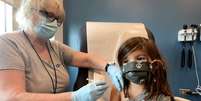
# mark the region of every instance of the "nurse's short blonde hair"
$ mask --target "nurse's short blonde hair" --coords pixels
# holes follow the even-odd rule
[[[58,10],[60,11],[57,11],[61,14],[60,17],[64,19],[65,14],[64,11],[63,4],[63,0],[22,0],[21,5],[16,15],[16,20],[19,25],[19,28],[23,29],[27,30],[25,29],[32,28],[34,26],[33,23],[30,18],[32,17],[33,13],[33,9],[34,9],[38,12],[40,11],[38,10],[44,9],[45,9],[45,8],[48,4],[48,3],[53,1],[55,2],[55,6],[56,4],[59,8]]]

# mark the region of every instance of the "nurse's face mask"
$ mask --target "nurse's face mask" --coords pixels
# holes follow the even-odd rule
[[[48,12],[44,10],[39,10],[39,12],[42,16],[42,22],[37,25],[36,26],[34,29],[37,34],[37,36],[43,39],[49,39],[53,37],[57,31],[60,26],[62,25],[63,21],[60,17],[58,17],[54,16],[54,14],[50,12]]]
[[[151,69],[152,68],[151,65],[150,61],[149,63],[147,59],[143,59],[141,60],[135,60],[129,61],[123,64],[122,69],[123,67],[122,73],[123,71],[123,77],[128,80],[136,84],[143,84],[147,79],[148,81],[149,74],[150,76]]]

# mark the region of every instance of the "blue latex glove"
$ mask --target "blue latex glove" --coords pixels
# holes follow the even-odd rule
[[[88,84],[76,91],[71,94],[73,94],[73,98],[72,101],[95,101],[102,96],[108,87],[109,86],[107,86],[105,81],[95,81],[93,82]]]
[[[107,70],[107,72],[113,83],[119,92],[120,91],[122,90],[124,85],[123,86],[123,82],[122,73],[120,69],[117,65],[113,64],[109,64]]]

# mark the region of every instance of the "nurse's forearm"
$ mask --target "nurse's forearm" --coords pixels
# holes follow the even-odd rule
[[[12,97],[14,98],[7,101],[73,101],[72,100],[72,93],[68,92],[69,93],[64,93],[52,94],[34,93],[21,93],[17,95],[14,97]],[[6,101],[8,100],[4,100]]]
[[[107,63],[107,61],[102,57],[95,55],[97,54],[92,54],[88,53],[87,55],[87,53],[79,52],[74,52],[73,54],[72,65],[83,68],[90,68],[102,71],[105,71],[105,67]]]
[[[92,68],[98,70],[105,71],[105,67],[107,63],[108,62],[101,57],[96,56],[91,54],[87,54],[88,56],[88,64],[90,64]]]

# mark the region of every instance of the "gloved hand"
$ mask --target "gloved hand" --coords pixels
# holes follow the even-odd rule
[[[109,64],[105,67],[108,68],[106,70],[113,83],[119,92],[120,91],[122,90],[124,85],[123,86],[123,82],[122,73],[120,69],[117,65],[113,64]]]
[[[107,86],[105,81],[97,81],[90,83],[86,85],[78,90],[72,93],[73,95],[72,101],[95,101],[104,94],[104,93],[108,87],[109,86]]]

